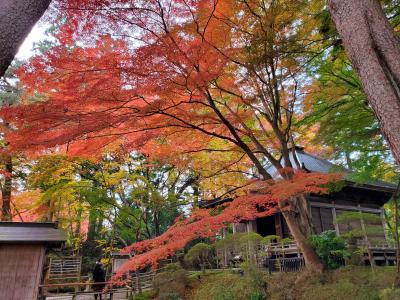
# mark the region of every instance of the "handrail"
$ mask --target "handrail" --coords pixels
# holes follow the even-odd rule
[[[107,282],[79,282],[63,283],[47,284],[43,284],[39,285],[40,288],[53,287],[57,287],[74,286],[79,286],[94,285],[98,285],[102,284],[109,285],[113,284],[115,282],[109,281]],[[126,280],[126,282],[130,282],[130,280]]]

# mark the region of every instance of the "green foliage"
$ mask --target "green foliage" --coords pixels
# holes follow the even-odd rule
[[[336,222],[339,223],[344,223],[353,221],[358,220],[362,220],[367,223],[370,224],[377,224],[381,223],[380,215],[368,213],[364,213],[357,211],[351,211],[344,213],[343,213],[337,216],[336,218]]]
[[[242,258],[247,262],[252,263],[258,253],[257,249],[259,245],[263,242],[263,237],[255,232],[244,232],[242,233],[236,233],[227,235],[224,239],[220,240],[214,244],[216,250],[223,249],[229,251],[233,253],[239,253],[243,254]]]
[[[154,291],[145,291],[138,294],[133,295],[132,300],[150,300],[155,298],[156,296]]]
[[[157,292],[159,300],[172,300],[183,299],[185,292],[185,290],[188,285],[188,272],[182,268],[179,264],[169,264],[162,272],[157,274],[154,279],[153,286],[154,290]]]
[[[39,198],[34,205],[41,208],[41,220],[58,220],[61,227],[68,230],[68,244],[76,251],[83,247],[81,254],[97,258],[109,254],[107,249],[120,248],[139,240],[150,238],[163,232],[172,224],[174,219],[181,213],[180,206],[185,205],[189,196],[185,194],[192,181],[187,184],[188,172],[177,171],[173,166],[160,164],[155,162],[150,164],[146,157],[139,154],[119,155],[109,153],[104,155],[97,161],[80,158],[72,158],[62,155],[47,155],[39,157],[35,162],[27,179],[27,188],[40,192]]]
[[[374,274],[369,267],[361,266],[346,266],[326,273],[322,276],[302,274],[275,274],[267,278],[268,284],[268,299],[275,300],[287,299],[306,300],[360,300],[399,299],[396,294],[397,290],[392,290],[391,288],[395,274],[395,267],[377,267]]]
[[[328,268],[333,269],[339,268],[342,264],[342,261],[349,256],[344,240],[340,237],[336,236],[336,231],[326,231],[318,235],[314,235],[309,238],[311,245],[322,259]]]
[[[346,182],[343,180],[338,180],[340,181],[335,181],[328,184],[328,188],[330,193],[335,193],[340,191],[346,186]],[[340,170],[329,170],[332,172],[339,172],[339,174],[342,170],[338,169]]]
[[[265,236],[262,240],[261,243],[266,245],[269,244],[274,243],[272,242],[277,242],[281,240],[281,237],[277,235],[267,235],[269,236]]]
[[[394,162],[388,147],[380,131],[379,123],[368,103],[359,79],[345,53],[333,24],[328,15],[324,13],[319,17],[324,16],[322,22],[321,29],[327,37],[331,39],[333,47],[329,47],[309,65],[310,76],[316,79],[309,87],[309,92],[305,101],[306,116],[298,124],[307,127],[318,127],[316,134],[312,139],[317,146],[328,146],[332,151],[331,158],[336,159],[338,163],[355,172],[348,175],[350,179],[361,183],[374,179],[390,181],[394,180]]]
[[[264,295],[266,285],[265,276],[265,271],[264,271],[257,266],[254,265],[248,262],[244,262],[241,266],[244,272],[245,277],[252,282],[255,286],[259,288],[259,291],[251,296],[255,297],[257,295]],[[262,298],[253,298],[256,299],[264,299]]]
[[[214,300],[261,300],[266,299],[265,286],[265,274],[259,272],[257,280],[250,273],[246,273],[242,276],[228,272],[222,272],[202,279],[199,288],[195,289],[191,299],[196,300],[201,300],[205,299]]]
[[[191,247],[185,256],[184,259],[185,262],[195,267],[199,265],[202,269],[204,269],[206,265],[206,264],[211,265],[211,257],[213,249],[213,246],[205,243],[198,243]]]
[[[400,210],[400,206],[399,208],[400,203],[399,199],[396,199],[393,197],[385,204],[384,209],[384,215],[386,223],[387,229],[388,240],[392,242],[393,243],[395,243],[396,239],[396,230],[399,237],[400,235],[400,226],[396,226],[395,214],[396,206],[397,204],[397,209]]]
[[[216,249],[229,248],[238,250],[248,245],[248,243],[252,243],[256,244],[262,242],[263,238],[262,236],[255,232],[244,232],[242,233],[236,233],[227,235],[225,238],[218,241],[214,245]]]
[[[255,232],[246,232],[248,233],[241,234],[239,237],[239,243],[242,244],[246,244],[250,242],[253,243],[260,243],[262,240],[262,236],[259,234]]]
[[[387,300],[400,299],[400,289],[387,288],[383,290],[382,290],[379,295],[379,299],[383,300]]]
[[[365,239],[371,236],[378,234],[382,234],[383,230],[382,223],[380,215],[375,214],[356,211],[351,211],[342,213],[337,216],[335,222],[339,224],[346,224],[348,228],[347,232],[342,234],[342,237],[346,239]],[[363,222],[365,226],[361,226],[361,222]],[[353,226],[354,223],[358,224],[358,226]]]

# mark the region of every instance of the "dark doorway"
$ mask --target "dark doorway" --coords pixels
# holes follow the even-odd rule
[[[263,237],[271,235],[276,235],[275,220],[275,216],[273,215],[274,216],[269,216],[261,218],[256,219],[257,231]]]

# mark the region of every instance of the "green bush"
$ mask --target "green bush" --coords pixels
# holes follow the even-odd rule
[[[376,268],[375,272],[372,272],[370,268],[365,266],[347,266],[335,270],[329,271],[322,275],[310,274],[306,272],[301,274],[297,273],[286,273],[274,274],[267,277],[269,297],[268,299],[275,300],[289,299],[304,300],[387,300],[400,300],[400,291],[391,289],[395,273],[395,267],[389,266]]]
[[[265,281],[263,281],[264,275],[259,273],[259,280],[255,280],[246,270],[244,276],[228,272],[222,272],[206,278],[198,288],[194,290],[193,296],[189,299],[198,300],[202,300],[206,299],[211,300],[262,300],[266,299]],[[261,280],[263,284],[258,284]]]
[[[327,266],[327,267],[331,269],[335,269],[343,265],[344,259],[349,256],[344,240],[340,237],[336,236],[335,231],[326,231],[318,235],[314,235],[309,238],[311,245]]]
[[[400,299],[400,289],[398,289],[386,288],[381,291],[379,297],[380,295],[380,299],[385,300],[387,300]]]
[[[204,243],[200,242],[202,243],[198,243],[191,248],[190,249],[187,253],[184,258],[185,263],[186,263],[194,267],[199,267],[199,265],[201,269],[205,269],[205,265],[211,266],[213,264],[211,264],[213,248],[211,245]]]
[[[153,286],[154,289],[158,295],[158,299],[163,300],[174,300],[183,299],[186,288],[188,284],[188,272],[182,268],[179,264],[168,264],[165,270],[157,274],[154,279]]]
[[[132,300],[149,300],[154,298],[154,292],[150,291],[152,292],[144,292],[137,294],[133,296]]]
[[[250,263],[245,263],[241,266],[244,272],[246,278],[256,287],[261,291],[264,292],[266,288],[265,273],[264,271],[257,266],[255,266]],[[254,298],[257,299],[259,298]]]
[[[263,254],[258,251],[258,247],[263,241],[262,236],[257,233],[253,232],[244,232],[242,233],[238,233],[227,235],[224,239],[217,241],[214,245],[215,249],[237,254],[240,253],[241,257],[244,261],[250,261],[254,263],[258,255]],[[219,257],[220,260],[224,258]]]

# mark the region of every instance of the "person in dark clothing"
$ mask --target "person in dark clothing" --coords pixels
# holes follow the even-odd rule
[[[96,265],[94,269],[92,274],[94,283],[93,286],[93,290],[99,292],[94,295],[96,300],[99,295],[100,300],[102,299],[102,295],[101,292],[104,288],[106,284],[105,283],[106,279],[105,276],[105,272],[103,268],[103,266],[100,261],[96,261]]]

